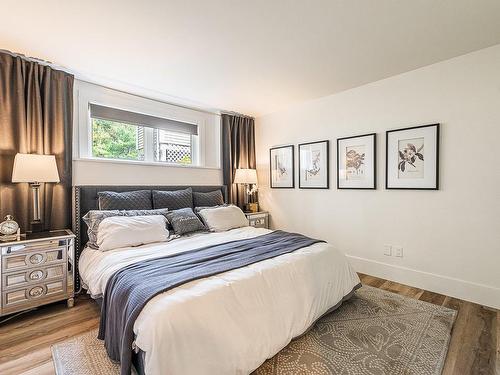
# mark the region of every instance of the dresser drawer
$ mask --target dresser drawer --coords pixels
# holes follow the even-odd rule
[[[62,277],[61,279],[43,283],[31,285],[19,289],[7,290],[2,292],[2,305],[4,309],[19,307],[19,305],[25,305],[38,304],[45,299],[65,295],[66,291],[64,287],[64,281]]]
[[[20,270],[28,268],[40,266],[42,265],[56,263],[65,261],[64,257],[65,253],[65,247],[58,247],[60,248],[39,249],[28,252],[14,252],[9,255],[3,256],[2,263],[2,272],[7,272]]]
[[[0,248],[3,254],[13,253],[21,249],[23,252],[27,252],[35,250],[44,250],[48,249],[61,247],[69,245],[73,243],[73,238],[66,238],[64,239],[43,239],[36,241],[29,242],[23,241],[18,242],[20,243],[11,243],[7,245],[2,245],[0,242]]]
[[[54,265],[46,266],[42,268],[34,268],[21,271],[10,272],[3,275],[2,286],[3,290],[8,289],[17,288],[32,283],[39,283],[43,281],[49,281],[62,278],[64,276],[65,266],[62,262]]]

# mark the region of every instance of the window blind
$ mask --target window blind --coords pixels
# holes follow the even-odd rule
[[[166,130],[174,132],[181,132],[193,135],[198,135],[198,126],[195,124],[169,119],[138,113],[128,111],[99,105],[90,103],[89,105],[90,109],[90,114],[92,118],[119,122],[148,127]]]

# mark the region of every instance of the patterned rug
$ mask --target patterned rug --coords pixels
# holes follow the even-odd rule
[[[367,286],[363,286],[355,295],[338,309],[322,318],[304,335],[294,340],[274,357],[268,360],[252,374],[256,375],[337,374],[356,375],[360,374],[381,375],[415,374],[432,375],[441,373],[449,344],[451,329],[456,316],[456,311]],[[119,374],[119,366],[109,360],[102,343],[96,338],[97,332],[91,331],[83,335],[53,346],[52,351],[57,375],[98,375]]]

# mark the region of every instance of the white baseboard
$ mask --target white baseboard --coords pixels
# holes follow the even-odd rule
[[[472,302],[493,308],[500,309],[500,288],[496,288],[491,286],[426,272],[359,257],[350,255],[346,255],[354,269],[359,272],[419,288]]]

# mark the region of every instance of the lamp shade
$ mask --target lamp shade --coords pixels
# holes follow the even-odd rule
[[[58,182],[60,181],[55,158],[55,155],[24,154],[17,153],[15,157],[12,178],[12,182]]]
[[[255,169],[237,169],[236,172],[235,176],[234,183],[239,184],[257,184],[257,174]]]

